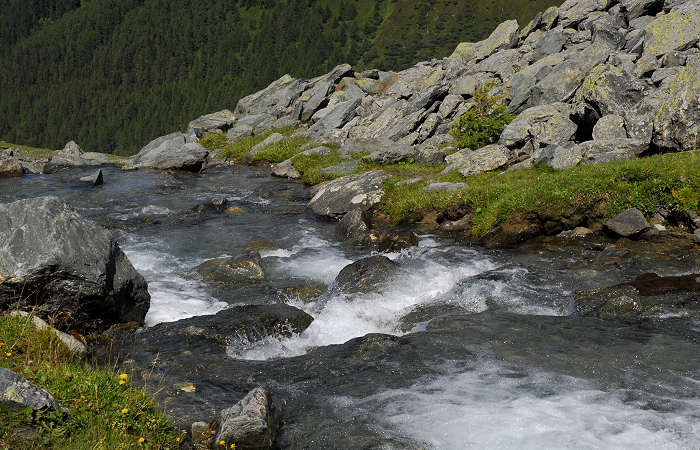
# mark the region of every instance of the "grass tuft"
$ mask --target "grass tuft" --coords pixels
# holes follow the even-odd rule
[[[10,369],[51,393],[61,404],[70,410],[69,414],[31,412],[31,410],[14,411],[4,407],[0,407],[0,448],[30,448],[34,446],[59,449],[108,448],[126,449],[159,448],[178,448],[179,441],[176,429],[164,414],[159,411],[153,398],[143,389],[131,387],[127,375],[120,377],[112,371],[96,368],[75,356],[48,330],[37,330],[29,317],[15,317],[3,314],[0,318],[0,366]]]
[[[212,133],[201,138],[199,142],[204,148],[210,151],[221,149],[227,146],[228,143],[226,134],[222,133]]]
[[[284,129],[270,129],[256,135],[242,137],[231,144],[226,146],[221,154],[221,158],[237,161],[244,161],[246,156],[254,146],[261,142],[274,133],[279,133],[285,136],[290,136],[296,131],[292,128],[286,128]]]

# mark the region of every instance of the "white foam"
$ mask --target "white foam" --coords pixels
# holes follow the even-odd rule
[[[174,321],[189,317],[215,313],[227,307],[227,303],[218,301],[210,296],[201,282],[194,280],[187,280],[179,276],[198,262],[188,262],[179,260],[162,249],[164,244],[160,242],[146,242],[142,243],[128,242],[122,247],[137,271],[145,277],[148,283],[151,300],[151,304],[145,320],[147,326],[152,326],[159,323]]]
[[[356,415],[359,410],[374,417],[379,429],[389,435],[400,434],[418,441],[422,446],[439,449],[485,448],[492,449],[641,449],[679,449],[700,448],[700,420],[698,414],[700,400],[687,401],[687,411],[661,412],[641,408],[636,404],[624,401],[624,392],[605,393],[583,380],[547,374],[540,374],[512,377],[504,376],[504,370],[494,363],[473,371],[444,377],[406,389],[388,391],[363,399],[337,398],[336,404],[341,413]]]
[[[431,303],[439,299],[462,279],[493,267],[490,261],[481,259],[448,266],[429,260],[422,260],[414,267],[408,266],[404,272],[381,292],[351,296],[339,295],[306,304],[300,302],[294,305],[303,309],[314,317],[312,324],[301,334],[283,340],[269,339],[255,343],[243,350],[238,347],[229,349],[229,355],[235,358],[258,360],[280,357],[288,357],[303,354],[310,348],[323,345],[338,344],[369,333],[379,333],[402,334],[397,329],[401,318],[418,305]],[[473,312],[483,311],[487,306],[482,301],[469,305]]]

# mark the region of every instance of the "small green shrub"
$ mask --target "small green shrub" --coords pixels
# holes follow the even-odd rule
[[[456,139],[458,148],[468,148],[475,150],[495,142],[506,126],[514,119],[515,115],[508,113],[505,105],[501,104],[499,99],[488,94],[493,84],[485,84],[475,90],[474,95],[475,106],[460,117],[449,133]]]
[[[222,133],[215,133],[207,135],[200,139],[200,144],[206,149],[211,151],[224,148],[228,144],[226,135]]]

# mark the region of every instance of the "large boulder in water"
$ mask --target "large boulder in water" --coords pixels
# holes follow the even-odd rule
[[[383,188],[383,182],[389,177],[384,171],[378,170],[343,177],[324,184],[309,202],[309,206],[315,214],[326,218],[339,219],[353,209],[359,209],[367,211],[379,203],[384,193]]]
[[[233,406],[220,412],[218,422],[220,426],[215,442],[221,444],[225,447],[235,443],[236,448],[253,449],[269,449],[274,441],[279,423],[281,409],[274,404],[268,392],[263,387],[258,387],[250,392],[240,401]]]
[[[151,302],[146,281],[134,268],[109,231],[82,217],[66,203],[56,197],[51,196],[15,201],[0,210],[0,279],[0,307],[36,308],[36,314],[44,318],[51,317],[58,328],[69,329],[94,330],[105,328],[113,324],[133,321],[142,324]]]
[[[390,281],[399,269],[399,265],[385,256],[378,255],[361,259],[343,268],[336,278],[333,284],[330,288],[331,292],[339,292],[344,294],[365,293],[375,291],[384,284]]]
[[[208,157],[209,152],[200,145],[196,143],[188,143],[185,134],[177,132],[156,139],[147,144],[138,154],[133,157],[132,168],[176,169],[197,172],[202,169]]]

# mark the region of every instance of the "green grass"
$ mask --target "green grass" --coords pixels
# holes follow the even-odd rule
[[[32,412],[28,410],[16,412],[4,407],[0,407],[0,448],[28,448],[35,447],[65,449],[107,448],[111,449],[178,448],[179,442],[176,428],[158,409],[154,399],[144,390],[130,386],[129,382],[119,385],[119,375],[109,370],[99,369],[72,355],[66,347],[48,330],[37,330],[29,318],[1,315],[0,320],[0,366],[13,370],[35,384],[47,390],[64,406],[71,410],[68,414]],[[32,434],[17,433],[17,429],[35,430]]]
[[[291,136],[295,130],[292,128],[287,128],[283,129],[270,129],[256,135],[243,137],[226,146],[220,156],[225,159],[237,161],[244,161],[246,156],[254,146],[261,142],[274,133],[279,133],[285,136]]]
[[[590,222],[602,222],[630,207],[638,207],[648,218],[662,205],[672,211],[697,210],[700,199],[700,152],[686,152],[660,155],[637,159],[579,166],[559,172],[539,167],[501,175],[490,173],[466,178],[456,173],[438,177],[438,181],[465,181],[471,188],[455,192],[423,192],[426,182],[397,186],[395,182],[407,177],[398,175],[388,181],[380,208],[398,224],[415,213],[469,204],[473,212],[473,233],[478,238],[493,226],[505,222],[519,214],[536,214],[540,217],[560,218],[564,216],[580,215]]]
[[[45,148],[40,148],[32,147],[24,145],[9,143],[5,141],[0,141],[0,144],[2,147],[15,148],[19,149],[21,156],[34,159],[46,159],[50,158],[54,154],[54,150],[49,149]]]
[[[312,141],[308,138],[300,136],[290,137],[283,140],[269,145],[255,154],[252,158],[250,162],[261,162],[278,163],[286,160],[300,153],[302,146]]]
[[[210,151],[221,149],[227,146],[228,143],[226,134],[222,133],[213,133],[208,135],[207,135],[200,139],[200,144],[205,148]]]

